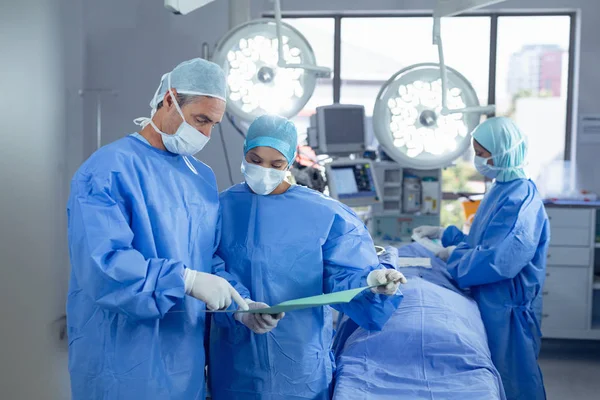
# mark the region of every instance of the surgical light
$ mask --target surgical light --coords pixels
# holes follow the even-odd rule
[[[251,121],[262,114],[271,113],[290,118],[296,115],[305,105],[313,94],[316,84],[317,74],[310,67],[318,68],[313,50],[304,36],[291,25],[281,22],[280,28],[281,46],[278,37],[277,21],[269,19],[261,19],[248,22],[232,30],[219,42],[212,60],[222,66],[227,76],[228,96],[228,111],[242,120]]]
[[[439,64],[424,63],[410,66],[394,74],[381,89],[377,97],[373,115],[374,131],[379,142],[390,157],[403,166],[421,169],[431,169],[446,166],[463,153],[471,143],[469,134],[479,123],[481,114],[476,112],[453,113],[444,113],[442,103],[442,82]],[[466,78],[450,67],[446,67],[447,90],[446,101],[449,109],[455,110],[479,108],[479,101],[475,91]]]

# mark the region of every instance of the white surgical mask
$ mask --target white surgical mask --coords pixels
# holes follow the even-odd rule
[[[476,155],[474,159],[474,164],[477,171],[482,175],[490,179],[495,179],[501,170],[495,169],[486,163],[493,157],[487,158],[480,157]]]
[[[244,159],[242,162],[241,171],[245,178],[246,182],[253,192],[260,195],[267,195],[273,192],[283,181],[288,170],[279,170],[271,168],[266,168],[256,165],[250,164]]]
[[[209,138],[187,123],[175,96],[171,89],[171,76],[169,73],[168,80],[169,93],[173,101],[177,111],[182,118],[182,122],[174,134],[167,134],[158,129],[151,118],[141,118],[134,120],[135,123],[144,127],[148,124],[152,125],[155,131],[160,134],[165,147],[169,152],[185,156],[191,156],[202,150],[209,141]],[[156,110],[152,110],[152,116],[155,114]]]

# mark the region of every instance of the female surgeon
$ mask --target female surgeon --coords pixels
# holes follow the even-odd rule
[[[407,282],[400,272],[380,264],[368,231],[352,210],[339,202],[311,189],[290,184],[283,179],[295,159],[297,135],[295,126],[285,118],[267,115],[258,118],[250,126],[245,140],[242,167],[245,183],[236,185],[221,194],[222,222],[222,239],[217,253],[223,258],[227,271],[249,291],[251,298],[247,300],[251,308],[264,307],[289,300],[367,286],[380,285],[364,291],[349,303],[336,307],[365,329],[380,330],[401,302],[402,295],[397,291],[399,284]],[[333,368],[331,349],[332,337],[332,317],[330,307],[317,307],[289,312],[285,317],[262,314],[218,314],[213,319],[210,338],[209,369],[212,396],[214,400],[270,400],[329,399]]]
[[[488,119],[477,127],[473,134],[473,143],[476,169],[483,175],[495,181],[478,208],[468,236],[454,226],[445,228],[425,226],[415,229],[415,233],[421,237],[440,238],[445,248],[437,256],[447,260],[447,269],[461,288],[469,288],[479,306],[488,337],[492,358],[502,378],[508,400],[537,400],[546,398],[541,371],[537,363],[541,340],[540,321],[546,257],[550,237],[548,220],[542,200],[533,182],[527,178],[523,168],[527,150],[526,138],[509,118],[500,117]]]

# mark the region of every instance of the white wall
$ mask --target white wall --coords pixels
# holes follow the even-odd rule
[[[52,322],[64,314],[68,261],[65,236],[65,209],[68,169],[78,161],[70,161],[68,154],[78,152],[77,142],[68,140],[69,133],[80,132],[81,110],[77,107],[78,101],[71,92],[77,78],[82,78],[81,59],[75,54],[81,50],[80,36],[81,7],[72,1],[51,2],[44,0],[20,0],[16,2],[0,2],[0,71],[3,92],[0,102],[0,264],[0,399],[67,399],[69,395],[65,345],[59,341],[59,325]],[[76,7],[63,8],[68,2]]]

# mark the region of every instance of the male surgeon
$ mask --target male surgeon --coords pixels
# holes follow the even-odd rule
[[[67,304],[69,343],[69,366],[73,400],[102,399],[188,400],[205,398],[204,368],[205,309],[226,309],[234,300],[243,311],[248,307],[234,287],[238,284],[224,270],[221,259],[212,255],[219,244],[220,233],[219,198],[214,174],[208,166],[192,157],[209,141],[212,128],[221,121],[225,110],[226,85],[224,72],[215,64],[199,58],[182,63],[163,76],[151,103],[152,117],[135,120],[143,129],[98,150],[79,169],[72,180],[68,208],[68,235],[72,268]]]

